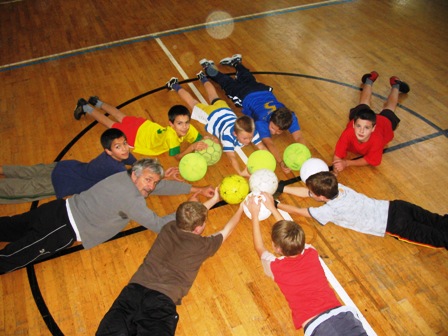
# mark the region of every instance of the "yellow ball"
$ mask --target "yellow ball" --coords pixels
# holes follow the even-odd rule
[[[193,182],[202,179],[205,175],[207,171],[207,163],[204,157],[197,153],[189,153],[182,158],[179,163],[179,171],[181,175],[185,180]]]
[[[249,192],[249,184],[247,180],[243,177],[237,174],[228,176],[223,179],[219,188],[220,195],[223,200],[229,204],[239,204],[245,199]]]
[[[255,150],[249,157],[247,163],[247,167],[250,174],[252,174],[256,171],[260,169],[267,169],[273,171],[275,171],[276,167],[276,162],[275,158],[272,153],[266,150]]]
[[[293,143],[286,148],[283,154],[283,161],[287,167],[293,170],[300,170],[303,163],[311,158],[311,154],[308,148],[304,145],[300,143]]]

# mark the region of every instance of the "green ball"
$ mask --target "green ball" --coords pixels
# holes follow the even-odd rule
[[[179,163],[179,171],[181,175],[185,180],[193,182],[202,179],[205,175],[207,171],[207,163],[204,157],[197,153],[189,153],[182,158]]]
[[[249,157],[247,163],[247,167],[250,174],[252,174],[256,171],[260,169],[267,169],[273,171],[275,171],[276,167],[276,162],[275,158],[272,153],[266,150],[255,150]]]
[[[293,143],[286,148],[283,154],[283,161],[287,167],[293,170],[300,170],[303,163],[311,158],[311,154],[308,148],[304,145],[300,143]]]
[[[222,148],[220,144],[213,141],[214,140],[208,139],[207,139],[200,140],[208,145],[208,146],[205,150],[195,151],[200,154],[204,157],[206,161],[208,166],[214,165],[216,163],[220,160],[222,153]]]
[[[243,177],[235,174],[236,175],[231,175],[224,178],[221,183],[219,189],[220,195],[223,200],[229,204],[238,204],[242,202],[246,197],[249,193],[249,184],[247,180]]]

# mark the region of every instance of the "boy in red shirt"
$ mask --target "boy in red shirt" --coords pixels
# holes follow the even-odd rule
[[[394,138],[394,132],[400,121],[394,112],[398,104],[399,93],[408,93],[410,89],[408,84],[402,81],[396,76],[390,78],[391,91],[385,103],[382,111],[378,115],[370,109],[370,104],[372,93],[372,85],[379,76],[376,70],[362,76],[363,88],[361,92],[359,105],[350,110],[349,121],[346,128],[341,135],[336,145],[333,162],[333,168],[336,173],[343,171],[347,166],[362,166],[369,165],[376,166],[380,164],[384,147]],[[347,159],[347,151],[364,156],[358,159]]]
[[[293,322],[296,329],[304,328],[304,336],[366,336],[367,334],[357,315],[356,310],[347,306],[342,306],[329,284],[319,260],[319,256],[317,252],[311,245],[305,244],[305,234],[302,228],[296,223],[292,221],[284,220],[275,206],[271,195],[263,193],[267,200],[262,202],[272,213],[277,221],[273,226],[271,235],[274,251],[279,257],[268,251],[264,247],[258,218],[261,202],[255,202],[254,195],[246,202],[252,218],[254,247],[260,258],[265,274],[276,282],[285,297],[291,310]]]

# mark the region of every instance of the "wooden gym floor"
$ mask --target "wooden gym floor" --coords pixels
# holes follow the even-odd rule
[[[204,57],[216,60],[241,52],[246,66],[261,73],[256,78],[274,87],[277,98],[297,113],[307,143],[314,156],[331,163],[334,146],[346,123],[348,109],[357,103],[361,75],[374,69],[381,75],[374,87],[373,109],[379,110],[389,90],[388,77],[397,75],[410,84],[411,90],[396,111],[402,122],[380,166],[345,170],[340,176],[341,182],[372,197],[383,199],[404,199],[441,214],[448,213],[448,107],[447,77],[448,73],[448,3],[444,0],[313,1],[309,0],[246,1],[94,1],[0,1],[0,70],[1,94],[0,98],[1,164],[25,164],[48,163],[58,158],[88,161],[101,151],[99,136],[105,129],[88,118],[75,122],[72,112],[78,98],[97,94],[102,100],[118,105],[144,95],[122,108],[125,113],[150,118],[165,125],[168,107],[181,102],[175,93],[160,89],[170,77],[193,78],[200,69],[198,61]],[[314,221],[296,217],[307,233],[307,241],[315,246],[334,278],[332,283],[344,302],[352,302],[362,314],[373,335],[448,335],[448,252],[399,242],[390,237],[380,238],[345,230],[332,224],[322,227]],[[110,305],[138,267],[156,237],[153,232],[136,230],[139,224],[131,223],[122,237],[89,250],[72,249],[65,255],[0,277],[0,335],[92,335]],[[303,335],[303,330],[294,330],[286,302],[275,284],[263,275],[257,256],[253,249],[250,222],[244,217],[233,234],[216,255],[204,264],[192,289],[178,309],[180,316],[177,335]],[[171,213],[188,196],[170,197],[149,196],[147,205],[161,215]],[[210,211],[207,234],[220,229],[237,207],[228,205]],[[197,185],[218,185],[223,177],[233,172],[224,157]],[[32,204],[0,205],[0,216],[26,212]],[[281,202],[306,206],[314,203],[281,195]],[[265,243],[269,246],[269,231],[274,219],[270,218],[263,223]],[[284,149],[290,140],[286,133],[274,140]],[[177,163],[163,154],[160,159],[167,168]],[[297,172],[287,176],[277,169],[279,180],[292,179]],[[245,148],[248,156],[254,148]],[[197,81],[194,85],[204,94]],[[221,24],[205,25],[220,20]]]

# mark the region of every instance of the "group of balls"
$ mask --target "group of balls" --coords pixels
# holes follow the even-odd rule
[[[247,169],[251,175],[249,181],[240,175],[235,174],[227,176],[221,182],[219,191],[222,199],[229,204],[238,204],[246,200],[249,196],[254,195],[256,203],[264,201],[262,191],[272,195],[276,192],[278,185],[278,179],[275,173],[276,165],[276,161],[273,155],[267,150],[256,150],[249,157],[247,163]],[[216,164],[220,159],[222,155],[222,148],[220,144],[215,142],[210,139],[203,140],[207,145],[206,149],[185,155],[181,160],[179,164],[179,170],[181,175],[185,180],[193,182],[202,179],[205,175],[209,166]],[[286,148],[283,155],[283,160],[286,166],[292,170],[300,171],[301,180],[305,183],[309,176],[321,171],[328,171],[329,169],[325,162],[320,159],[312,158],[309,150],[305,145],[298,143],[293,143]],[[269,217],[272,213],[262,203],[260,209],[259,220],[263,220]],[[244,203],[243,208],[246,215],[251,219],[251,214]]]

